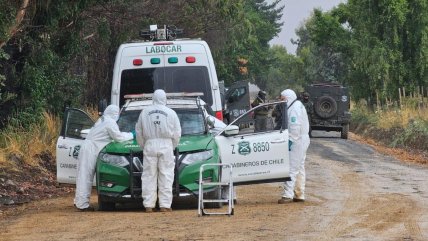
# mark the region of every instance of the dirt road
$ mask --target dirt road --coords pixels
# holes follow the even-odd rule
[[[404,164],[392,158],[379,154],[369,147],[350,140],[341,140],[336,133],[314,132],[307,159],[307,201],[303,203],[276,204],[281,192],[281,183],[241,186],[237,188],[238,201],[234,216],[212,216],[198,217],[194,201],[187,205],[177,205],[172,213],[144,213],[140,207],[126,207],[114,212],[103,212],[81,213],[74,210],[71,196],[43,201],[22,206],[20,214],[10,216],[3,214],[0,223],[0,240],[194,240],[386,240],[428,240],[428,168],[420,166]],[[96,199],[93,195],[94,205]]]

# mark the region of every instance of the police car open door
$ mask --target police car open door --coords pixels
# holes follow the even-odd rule
[[[287,118],[286,102],[277,102],[260,105],[250,110],[234,121],[215,137],[222,163],[229,164],[232,166],[232,179],[235,185],[239,185],[255,183],[263,183],[289,180],[289,156]],[[222,180],[228,180],[229,174],[227,167],[223,167],[222,174]],[[248,117],[251,117],[252,122],[248,122]],[[241,122],[240,120],[246,120]]]
[[[58,138],[56,148],[57,170],[57,182],[62,183],[75,184],[77,172],[77,158],[81,144],[82,144],[86,134],[95,122],[84,112],[78,109],[68,108],[65,111],[62,125],[60,135]]]

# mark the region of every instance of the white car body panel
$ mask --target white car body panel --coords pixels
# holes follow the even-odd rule
[[[78,161],[78,155],[80,148],[84,141],[82,133],[88,133],[88,129],[94,124],[93,120],[83,111],[71,108],[66,110],[65,120],[63,120],[62,130],[57,140],[56,147],[56,155],[57,177],[57,182],[63,184],[75,184],[76,182]],[[70,113],[77,114],[72,117]],[[94,178],[93,186],[96,183]]]
[[[281,179],[289,176],[288,140],[288,130],[277,130],[272,132],[237,135],[229,137],[221,136],[217,136],[215,140],[218,146],[222,164],[230,164],[232,167],[232,179],[235,184],[253,182],[276,179]],[[223,168],[221,180],[229,181],[229,171]]]
[[[56,149],[57,169],[57,179],[58,183],[75,184],[76,180],[78,159],[77,158],[78,152],[83,141],[83,140],[64,137],[60,136],[57,141]]]

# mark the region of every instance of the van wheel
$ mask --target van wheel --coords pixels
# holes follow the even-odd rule
[[[214,190],[214,191],[209,192],[203,196],[206,196],[206,199],[222,199],[221,194],[221,187],[219,187]],[[221,202],[215,202],[211,203],[206,203],[204,204],[206,208],[221,208],[223,207],[223,203]]]
[[[115,210],[115,203],[113,202],[109,202],[103,201],[101,197],[98,194],[98,207],[100,211],[111,211]]]
[[[349,128],[349,124],[346,124],[342,126],[341,137],[343,139],[348,139]]]

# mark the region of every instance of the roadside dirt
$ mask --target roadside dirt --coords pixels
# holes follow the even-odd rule
[[[0,240],[172,240],[359,240],[422,240],[428,240],[428,167],[421,165],[404,163],[380,153],[370,146],[360,144],[353,140],[342,140],[334,133],[316,132],[311,140],[306,166],[307,172],[306,202],[302,203],[276,204],[282,189],[281,183],[263,184],[237,187],[238,203],[235,207],[235,216],[209,216],[197,217],[196,199],[185,199],[177,202],[172,213],[143,213],[141,206],[125,206],[114,212],[76,212],[72,204],[72,195],[25,204],[13,209],[4,210],[0,220]],[[91,201],[96,205],[96,198],[94,194]]]

